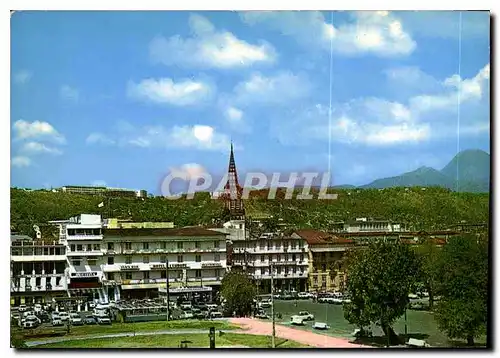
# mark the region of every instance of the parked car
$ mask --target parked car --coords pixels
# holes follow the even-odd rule
[[[222,318],[223,316],[224,315],[220,312],[216,311],[212,311],[211,313],[210,311],[210,318]]]
[[[314,320],[314,315],[309,313],[308,311],[300,311],[298,315],[299,316],[305,318],[303,319],[307,321],[311,320],[310,321]]]
[[[27,311],[30,309],[25,305],[23,304],[18,307],[18,312],[22,313]]]
[[[76,313],[71,313],[70,316],[70,320],[72,325],[82,325],[84,324],[82,318]]]
[[[97,319],[97,323],[102,325],[105,324],[111,325],[111,319],[107,316],[98,316]]]
[[[315,322],[313,326],[313,329],[322,330],[326,330],[330,328],[326,323],[319,322]]]
[[[305,320],[304,317],[296,315],[295,315],[291,317],[291,324],[294,325],[304,325]]]
[[[97,321],[95,317],[91,315],[87,315],[84,320],[84,323],[88,325],[92,325],[97,324]]]
[[[69,313],[65,312],[59,312],[59,318],[64,322],[68,321],[70,318]]]
[[[192,311],[193,317],[199,319],[203,319],[205,318],[205,314],[199,309],[195,308]]]
[[[259,302],[258,306],[261,308],[270,308],[271,306],[271,300],[261,300],[263,301]]]
[[[23,320],[23,325],[22,323],[23,328],[34,328],[38,327],[41,323],[40,319],[34,315],[30,315],[32,316],[29,316],[24,319]]]
[[[192,314],[191,311],[185,311],[180,314],[179,319],[190,319],[194,318],[193,312]]]
[[[52,319],[52,326],[60,326],[64,325],[63,321],[61,320],[59,316],[53,316]]]

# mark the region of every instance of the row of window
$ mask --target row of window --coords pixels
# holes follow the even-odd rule
[[[163,241],[158,243],[160,244],[159,245],[160,249],[166,250],[167,248],[167,242]],[[143,242],[142,245],[142,249],[145,250],[149,250],[150,246],[150,242]],[[125,250],[132,250],[132,243],[130,242],[126,242],[124,243],[125,247]],[[181,250],[184,249],[184,242],[179,241],[178,243],[177,241],[177,249]],[[115,246],[113,242],[109,242],[107,245],[107,249],[110,250],[114,250]],[[220,241],[214,241],[213,243],[213,247],[216,248],[220,248]],[[201,242],[194,242],[196,250],[201,248]]]
[[[133,264],[133,256],[128,254],[125,258],[125,264]],[[107,259],[107,264],[112,265],[115,263],[115,257],[109,256]],[[93,259],[87,259],[87,264],[92,266],[97,264],[97,260]],[[146,264],[150,263],[150,256],[143,256],[142,261],[145,265]],[[177,255],[177,263],[183,263],[184,259],[183,255]],[[167,263],[167,257],[168,256],[164,255],[160,257],[160,263]],[[81,266],[81,260],[73,260],[72,263],[73,266]],[[220,261],[220,254],[214,254],[214,258],[213,261],[218,262]],[[201,255],[195,255],[195,262],[202,262]]]
[[[125,280],[132,280],[133,275],[132,272],[126,272],[125,275]],[[201,278],[202,276],[201,270],[194,270],[195,272],[195,278]],[[115,278],[115,273],[107,273],[107,276],[108,280],[114,280]],[[150,277],[150,272],[146,271],[142,273],[143,275],[143,279],[149,279]],[[160,274],[160,278],[165,280],[167,276],[166,271],[161,271]],[[220,277],[220,270],[216,269],[214,275],[214,277]],[[182,279],[183,277],[183,273],[178,271],[177,275],[177,279]]]
[[[100,251],[100,244],[75,244],[71,244],[70,246],[70,250],[71,252],[90,251]]]
[[[99,228],[96,228],[92,229],[68,229],[68,236],[76,236],[74,235],[83,236],[93,236],[102,235],[102,230]]]
[[[35,247],[37,248],[29,247],[11,247],[11,256],[20,256],[24,255],[28,256],[35,255],[39,256],[44,255],[65,255],[65,247]]]
[[[296,261],[297,257],[294,253],[290,256],[287,254],[283,255],[284,261],[289,261],[289,257],[291,257],[291,261]],[[282,256],[279,254],[275,254],[277,255],[268,255],[270,260],[273,261],[274,258],[276,258],[276,261],[282,261]],[[266,261],[266,255],[261,255],[260,260],[262,262]],[[300,254],[299,259],[301,261],[305,260],[304,259],[304,255],[302,254]]]
[[[25,287],[29,287],[31,284],[31,279],[29,278],[17,278],[14,283],[15,287],[19,287],[21,286],[21,282],[25,284],[24,285]],[[39,277],[35,278],[35,286],[41,286],[41,279],[42,278]],[[63,277],[56,277],[56,286],[60,286],[62,278]],[[51,284],[49,280],[46,281],[46,286],[51,286]]]

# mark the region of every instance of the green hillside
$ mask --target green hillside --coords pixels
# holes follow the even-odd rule
[[[258,192],[245,202],[247,215],[252,216],[264,214],[273,215],[298,228],[315,228],[328,230],[333,222],[361,217],[374,217],[408,222],[417,230],[427,230],[444,229],[463,220],[470,223],[477,222],[487,222],[489,218],[489,193],[459,193],[440,188],[425,188],[415,187],[410,189],[392,188],[382,190],[374,189],[336,189],[331,191],[338,194],[338,200],[267,200],[266,190]],[[208,193],[197,194],[193,200],[180,199],[170,200],[161,197],[149,198],[144,200],[124,198],[110,200],[109,203],[102,197],[57,193],[42,190],[30,191],[11,189],[11,223],[18,232],[32,235],[32,224],[43,224],[50,220],[65,219],[80,213],[99,213],[106,217],[115,217],[131,219],[135,221],[172,221],[178,226],[196,225],[201,224],[205,225],[223,221],[225,217],[222,201],[212,200]],[[98,208],[98,204],[103,201],[107,204],[102,208]],[[285,193],[279,191],[277,197],[282,199]]]

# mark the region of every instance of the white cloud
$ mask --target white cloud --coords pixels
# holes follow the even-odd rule
[[[235,107],[231,107],[233,106],[226,108],[225,112],[224,113],[227,119],[232,122],[241,122],[241,121],[243,117],[243,111]]]
[[[18,167],[27,167],[31,165],[31,161],[30,158],[23,156],[16,156],[11,159],[11,165]]]
[[[422,95],[416,96],[410,99],[410,105],[413,110],[419,112],[425,112],[437,110],[457,110],[458,104],[470,101],[479,100],[483,98],[484,92],[489,90],[490,65],[488,64],[478,72],[477,75],[469,79],[462,79],[456,74],[445,79],[442,84],[443,88],[443,93],[434,95]]]
[[[189,163],[185,164],[178,168],[176,167],[171,167],[170,170],[171,175],[177,178],[182,179],[188,181],[194,179],[201,178],[204,173],[206,173],[206,169],[202,166],[196,163]]]
[[[462,79],[454,75],[440,82],[440,93],[424,94],[411,97],[404,103],[377,98],[362,98],[333,106],[331,132],[329,129],[328,108],[319,104],[308,108],[286,114],[287,121],[285,127],[281,117],[271,121],[271,131],[283,144],[303,144],[312,140],[328,140],[329,132],[333,141],[355,144],[363,144],[371,146],[385,146],[399,144],[419,143],[427,140],[463,136],[473,136],[489,132],[489,108],[488,97],[490,70],[488,64],[472,78]],[[460,91],[461,117],[457,117],[458,94]]]
[[[304,98],[311,92],[312,86],[307,77],[302,74],[294,74],[290,72],[280,72],[272,76],[265,76],[257,72],[252,74],[248,80],[240,82],[233,90],[234,102],[242,105],[259,104],[263,105],[268,104],[287,104],[293,101]]]
[[[66,141],[63,135],[58,132],[52,125],[47,122],[39,121],[35,121],[31,123],[21,119],[15,122],[12,129],[16,132],[16,139],[28,139],[35,138],[41,140],[47,139],[60,144],[64,144]]]
[[[24,144],[21,149],[22,152],[30,154],[40,154],[45,153],[49,154],[58,155],[62,154],[62,151],[57,148],[49,147],[44,144],[37,142],[32,141]]]
[[[30,81],[32,74],[30,71],[24,70],[23,70],[16,72],[13,76],[13,81],[18,84],[24,84]]]
[[[89,144],[94,144],[98,143],[103,144],[110,144],[110,145],[115,143],[115,141],[103,134],[102,133],[94,132],[95,133],[91,133],[86,139],[86,143]]]
[[[144,148],[188,148],[202,150],[227,151],[230,146],[230,139],[226,134],[220,133],[214,127],[206,125],[194,125],[192,126],[186,125],[184,126],[174,126],[170,128],[166,128],[162,126],[147,126],[140,128],[133,128],[133,130],[122,131],[116,139],[109,138],[116,144],[122,146],[134,146]]]
[[[398,11],[394,14],[401,19],[404,23],[409,32],[423,36],[450,39],[454,40],[459,38],[460,20],[460,11]],[[462,31],[461,35],[462,39],[489,38],[490,32],[490,13],[487,11],[461,11],[462,17]]]
[[[215,87],[207,82],[195,81],[186,79],[176,82],[169,78],[163,78],[159,79],[146,79],[137,84],[130,82],[128,85],[128,94],[130,97],[155,103],[183,106],[193,105],[211,99],[216,91]]]
[[[72,87],[67,85],[63,85],[60,89],[60,94],[61,98],[72,101],[77,102],[79,99],[79,93],[78,89]]]
[[[159,63],[184,67],[215,68],[221,69],[226,68],[241,67],[252,66],[259,63],[271,63],[275,61],[276,57],[276,53],[273,47],[266,42],[261,41],[258,45],[252,44],[239,39],[234,35],[227,31],[217,31],[213,25],[203,16],[192,14],[189,19],[189,24],[194,36],[190,38],[185,39],[177,35],[169,38],[157,37],[150,43],[150,55],[153,61]]]
[[[416,47],[416,43],[404,29],[400,20],[392,13],[385,11],[372,12],[364,11],[351,13],[351,21],[343,23],[337,25],[334,14],[334,25],[327,21],[322,13],[318,11],[251,11],[241,13],[241,17],[248,25],[265,24],[275,30],[280,31],[283,35],[295,37],[301,44],[308,46],[312,45],[330,51],[331,43],[333,51],[345,55],[354,55],[368,53],[384,57],[406,55],[412,53]]]

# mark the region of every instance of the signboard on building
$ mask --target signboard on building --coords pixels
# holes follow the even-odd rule
[[[137,271],[139,270],[139,266],[137,265],[121,265],[120,268],[120,270],[127,271]]]
[[[208,268],[213,267],[217,268],[218,267],[222,267],[222,264],[218,262],[219,263],[202,263],[201,267],[204,268]]]
[[[150,267],[150,269],[166,269],[166,264],[151,264]]]
[[[71,276],[74,277],[96,277],[98,276],[98,272],[77,272],[75,273],[71,273]]]
[[[187,264],[185,263],[176,263],[174,264],[169,264],[169,267],[172,268],[187,268]]]

